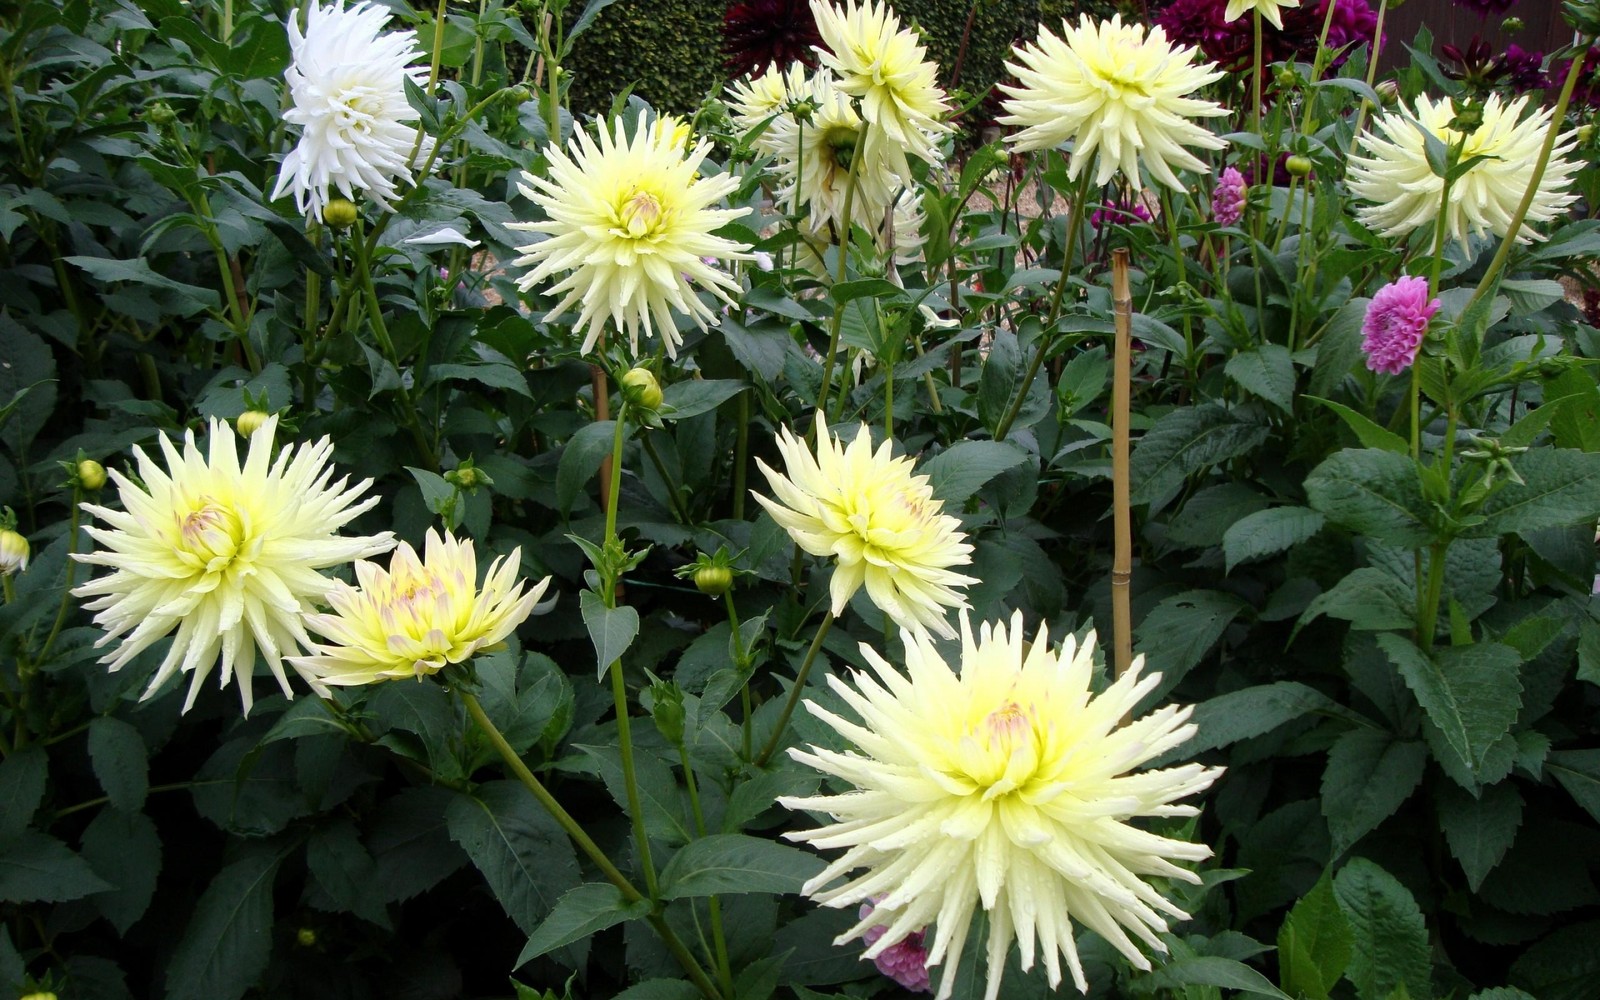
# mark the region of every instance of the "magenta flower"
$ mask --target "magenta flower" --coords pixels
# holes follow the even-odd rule
[[[1153,219],[1146,206],[1136,199],[1117,201],[1108,199],[1090,215],[1090,224],[1097,231],[1106,225],[1122,224],[1129,225],[1139,222],[1149,222]]]
[[[1366,365],[1372,371],[1399,375],[1412,365],[1431,320],[1440,308],[1439,299],[1428,299],[1429,286],[1426,278],[1402,277],[1380,289],[1369,304],[1363,324],[1362,350],[1367,354]]]
[[[1228,226],[1236,224],[1240,219],[1247,200],[1247,186],[1243,176],[1237,168],[1229,166],[1223,172],[1214,190],[1212,204],[1213,218],[1219,225]]]
[[[906,989],[913,992],[931,992],[930,978],[926,966],[928,953],[924,945],[925,931],[918,931],[909,935],[896,944],[886,949],[875,958],[874,962],[879,971]],[[886,932],[887,926],[879,925],[867,929],[862,936],[863,943],[869,948]],[[874,905],[870,902],[862,904],[859,910],[859,917],[864,920],[874,911]]]

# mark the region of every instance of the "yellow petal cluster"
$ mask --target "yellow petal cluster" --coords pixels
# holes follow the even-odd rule
[[[393,552],[388,570],[366,560],[356,564],[357,587],[338,581],[326,597],[333,612],[308,616],[306,625],[329,641],[314,644],[312,654],[293,658],[294,666],[321,685],[364,685],[386,680],[422,677],[496,647],[531,614],[550,583],[549,576],[525,591],[518,575],[522,550],[493,561],[480,588],[475,549],[470,539],[462,540],[428,530],[423,559],[405,542]]]
[[[143,696],[148,698],[178,671],[192,675],[183,709],[191,708],[201,684],[221,657],[220,684],[237,679],[246,715],[253,703],[251,678],[259,651],[286,696],[292,696],[282,661],[311,644],[301,620],[334,582],[317,571],[387,551],[395,545],[390,533],[342,538],[338,531],[378,501],[376,497],[356,502],[371,480],[347,488],[345,479],[332,483],[330,439],[282,449],[273,460],[273,444],[278,418],[271,415],[251,437],[244,463],[240,465],[235,435],[226,422],[210,420],[208,449],[203,455],[189,431],[181,454],[164,434],[159,441],[166,469],[135,447],[140,484],[111,468],[123,511],[87,503],[81,507],[109,526],[85,528],[99,548],[76,559],[114,570],[75,589],[106,633],[96,645],[118,644],[103,660],[115,672],[169,633],[176,635]]]
[[[1063,979],[1062,959],[1080,992],[1088,988],[1074,940],[1074,920],[1097,933],[1142,970],[1151,966],[1137,942],[1161,953],[1169,918],[1187,919],[1145,879],[1152,877],[1198,883],[1199,877],[1174,863],[1204,860],[1210,848],[1152,833],[1128,822],[1136,817],[1190,817],[1199,811],[1178,801],[1208,788],[1222,772],[1193,763],[1156,771],[1133,770],[1179,746],[1195,733],[1188,708],[1168,706],[1124,725],[1120,723],[1158,683],[1159,675],[1142,676],[1142,657],[1100,695],[1091,694],[1092,641],[1051,651],[1044,627],[1029,644],[1019,611],[1010,621],[984,624],[975,638],[963,612],[960,670],[952,671],[927,637],[905,633],[906,663],[903,675],[865,644],[861,650],[872,670],[827,681],[860,722],[807,702],[806,708],[848,740],[852,750],[793,749],[790,756],[854,787],[841,793],[778,800],[786,807],[826,814],[833,823],[786,836],[821,849],[845,852],[804,886],[804,892],[828,907],[853,908],[872,900],[872,911],[835,941],[843,944],[882,924],[887,928],[863,953],[871,959],[923,929],[928,967],[942,967],[937,1000],[949,998],[974,913],[981,907],[988,919],[986,1000],[996,999],[1006,959],[1015,940],[1024,971],[1041,961],[1052,988]]]
[[[1229,0],[1224,13],[1224,21],[1231,22],[1238,19],[1250,11],[1258,11],[1263,19],[1269,22],[1278,30],[1283,30],[1281,9],[1301,7],[1301,0]]]
[[[1435,225],[1443,209],[1447,236],[1459,241],[1487,232],[1506,238],[1521,199],[1532,184],[1534,170],[1551,118],[1552,109],[1541,108],[1522,118],[1529,99],[1525,96],[1506,103],[1495,93],[1482,102],[1482,124],[1466,135],[1460,154],[1461,162],[1485,156],[1450,184],[1448,206],[1443,205],[1444,182],[1428,164],[1425,135],[1430,134],[1452,149],[1464,136],[1449,127],[1457,112],[1449,97],[1434,101],[1419,95],[1413,111],[1406,109],[1378,116],[1373,127],[1358,138],[1358,146],[1366,155],[1350,156],[1347,183],[1354,196],[1372,203],[1357,210],[1358,221],[1381,235],[1393,237]],[[1569,189],[1580,164],[1564,156],[1576,145],[1576,133],[1569,131],[1558,139],[1520,232],[1515,237],[1519,244],[1544,238],[1528,224],[1548,221],[1563,215],[1578,198]]]
[[[824,419],[817,415],[815,455],[785,427],[776,441],[788,475],[780,474],[757,459],[775,497],[752,494],[806,553],[836,560],[830,587],[832,614],[841,615],[850,597],[864,585],[871,601],[899,627],[921,634],[931,631],[947,638],[956,635],[945,619],[945,607],[967,607],[965,599],[954,589],[979,582],[949,569],[970,562],[972,549],[955,518],[942,513],[942,502],[933,498],[927,477],[912,475],[912,460],[892,457],[892,441],[885,441],[875,452],[864,424],[848,446],[828,432]]]
[[[577,326],[585,330],[582,351],[591,352],[607,324],[627,334],[632,352],[638,356],[640,331],[660,337],[670,357],[682,341],[672,314],[676,311],[706,330],[719,315],[696,295],[699,288],[728,304],[740,286],[715,262],[750,259],[749,246],[712,234],[748,210],[712,208],[738,187],[738,179],[728,174],[701,176],[710,143],[706,139],[691,147],[681,122],[667,117],[648,124],[641,112],[630,135],[619,117],[611,130],[601,129],[597,140],[580,130],[568,150],[548,149],[549,176],[524,173],[518,190],[545,211],[545,221],[510,224],[512,229],[545,234],[548,238],[522,247],[514,265],[533,267],[517,281],[523,293],[536,288],[563,297],[544,318],[548,321],[576,305],[581,309]],[[546,289],[543,284],[558,275],[560,279]]]
[[[1215,102],[1187,96],[1224,75],[1212,63],[1197,62],[1195,49],[1170,45],[1162,28],[1121,23],[1120,15],[1099,23],[1084,15],[1075,28],[1064,22],[1061,37],[1043,27],[1034,43],[1014,50],[1018,61],[1006,64],[1019,83],[1000,86],[1008,95],[1000,122],[1022,128],[1008,139],[1020,151],[1054,148],[1070,139],[1074,144],[1067,174],[1073,179],[1095,162],[1094,184],[1105,185],[1119,172],[1135,190],[1142,188],[1140,165],[1157,181],[1177,190],[1185,189],[1174,169],[1205,170],[1205,165],[1186,148],[1221,149],[1226,143],[1190,119],[1225,116],[1228,112]]]

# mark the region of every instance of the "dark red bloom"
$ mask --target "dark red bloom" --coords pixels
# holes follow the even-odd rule
[[[821,43],[807,0],[744,0],[730,5],[725,14],[722,32],[726,70],[734,77],[761,73],[774,64],[783,67],[797,60],[809,66],[815,66],[814,46]]]
[[[1591,47],[1587,53],[1571,98],[1573,107],[1583,105],[1600,109],[1600,47]],[[1563,85],[1571,68],[1572,61],[1568,60],[1558,67],[1552,67],[1548,80],[1548,88],[1557,89]]]
[[[1542,69],[1544,54],[1540,52],[1530,52],[1513,43],[1509,45],[1499,61],[1504,68],[1507,81],[1518,91],[1544,88],[1549,86],[1548,78]]]
[[[1335,4],[1327,39],[1328,48],[1337,53],[1329,66],[1336,69],[1348,56],[1349,47],[1370,43],[1376,31],[1376,15],[1367,0],[1318,0],[1300,7],[1281,9],[1284,25],[1282,31],[1263,25],[1263,59],[1268,63],[1296,59],[1308,62],[1314,58],[1330,1]],[[1253,60],[1253,20],[1241,17],[1229,23],[1225,18],[1226,0],[1173,0],[1155,15],[1155,23],[1164,28],[1170,40],[1198,47],[1205,56],[1227,71],[1237,72],[1248,68]]]
[[[1516,4],[1517,0],[1454,0],[1457,6],[1464,7],[1477,12],[1480,16],[1485,18],[1491,14],[1500,15],[1504,14]]]

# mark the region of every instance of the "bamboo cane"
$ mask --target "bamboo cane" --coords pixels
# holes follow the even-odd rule
[[[1111,419],[1114,534],[1114,558],[1111,578],[1113,630],[1113,675],[1120,678],[1132,662],[1131,614],[1131,585],[1132,561],[1129,474],[1129,413],[1130,409],[1132,300],[1129,279],[1129,251],[1123,247],[1112,252],[1113,306],[1115,336]]]

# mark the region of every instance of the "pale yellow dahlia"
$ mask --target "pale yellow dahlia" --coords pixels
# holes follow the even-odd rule
[[[805,99],[809,94],[807,71],[804,63],[796,62],[781,70],[775,63],[760,75],[742,78],[729,85],[728,94],[730,116],[742,133],[747,133],[781,113],[786,113],[793,101]],[[768,149],[763,143],[767,132],[755,139],[756,148]]]
[[[750,259],[749,246],[712,234],[725,224],[750,212],[748,208],[722,209],[711,207],[739,187],[737,178],[727,174],[700,175],[711,144],[706,139],[689,149],[680,121],[665,117],[647,125],[641,112],[631,139],[620,119],[596,141],[580,129],[568,152],[550,147],[548,178],[525,173],[518,189],[547,213],[546,221],[510,224],[509,228],[548,235],[546,239],[518,248],[523,255],[512,263],[534,268],[518,280],[525,293],[556,275],[565,275],[546,291],[563,297],[545,317],[547,321],[581,302],[578,326],[585,329],[582,352],[591,351],[608,322],[627,333],[633,354],[638,354],[640,329],[661,338],[670,357],[682,341],[673,318],[674,309],[706,330],[719,315],[696,295],[697,286],[727,304],[740,286],[714,262]]]
[[[191,676],[183,711],[191,708],[201,684],[221,656],[220,684],[237,678],[246,715],[253,703],[251,678],[259,650],[286,696],[292,696],[282,661],[311,643],[302,621],[334,581],[317,571],[387,551],[395,545],[390,533],[342,538],[336,532],[378,501],[375,496],[356,503],[371,480],[346,488],[346,478],[330,484],[334,471],[328,464],[333,448],[329,438],[272,453],[278,418],[274,414],[252,434],[243,466],[239,461],[233,432],[226,422],[211,419],[207,452],[203,455],[188,431],[181,455],[164,434],[160,439],[166,470],[135,447],[140,484],[111,469],[124,511],[84,503],[82,507],[110,527],[85,527],[100,549],[75,558],[115,570],[74,589],[106,633],[96,645],[119,644],[103,660],[115,672],[176,628],[176,635],[143,696],[148,698],[179,670]]]
[[[1174,189],[1184,189],[1173,168],[1202,171],[1206,166],[1186,148],[1221,149],[1225,142],[1190,119],[1224,116],[1228,111],[1214,102],[1186,96],[1224,75],[1212,63],[1197,63],[1195,49],[1170,45],[1162,28],[1122,23],[1119,15],[1098,24],[1084,15],[1075,28],[1063,21],[1063,37],[1043,27],[1035,43],[1015,49],[1017,61],[1006,65],[1020,83],[1000,87],[1009,94],[1000,123],[1024,127],[1008,139],[1020,151],[1054,148],[1069,139],[1075,141],[1067,174],[1074,179],[1092,162],[1097,163],[1093,183],[1104,186],[1119,170],[1135,190],[1141,189],[1140,164],[1158,181]]]
[[[902,29],[898,18],[886,3],[845,0],[842,9],[825,0],[811,0],[811,8],[823,46],[817,48],[821,64],[835,73],[840,90],[860,100],[862,115],[870,125],[866,145],[868,152],[889,162],[897,175],[909,182],[911,175],[907,159],[910,155],[932,164],[941,159],[937,141],[954,128],[941,119],[948,109],[945,96],[936,79],[937,67],[926,58],[925,50],[913,32]]]
[[[492,562],[482,586],[478,585],[474,543],[428,529],[423,560],[409,544],[402,543],[392,554],[388,571],[369,561],[356,562],[357,588],[340,581],[326,595],[333,612],[308,616],[306,625],[329,641],[315,644],[311,655],[293,657],[294,666],[321,685],[365,685],[385,680],[419,678],[497,647],[531,614],[550,583],[549,576],[525,591],[519,576],[521,549]]]
[[[852,221],[874,229],[880,227],[901,183],[890,165],[868,146],[867,126],[850,99],[824,70],[810,76],[799,95],[811,109],[805,121],[788,112],[773,120],[759,147],[777,156],[777,169],[783,183],[778,192],[778,201],[793,215],[805,211],[807,227],[813,232],[843,232],[845,205],[848,197]],[[860,159],[852,179],[852,160]]]
[[[1358,220],[1374,231],[1390,238],[1435,225],[1443,208],[1446,234],[1459,241],[1486,232],[1507,237],[1517,208],[1533,180],[1533,173],[1551,117],[1551,108],[1541,108],[1521,119],[1527,96],[1505,103],[1494,93],[1482,103],[1482,124],[1467,135],[1460,160],[1485,157],[1450,184],[1448,207],[1442,205],[1443,179],[1432,172],[1426,154],[1424,132],[1430,133],[1452,148],[1463,136],[1449,127],[1457,112],[1449,97],[1435,102],[1424,96],[1417,97],[1414,116],[1405,109],[1377,117],[1373,130],[1363,132],[1357,143],[1368,155],[1351,155],[1347,181],[1353,195],[1374,204],[1358,209]],[[1516,241],[1522,243],[1544,238],[1527,223],[1546,222],[1563,215],[1578,197],[1568,189],[1580,164],[1565,157],[1577,141],[1572,130],[1559,138]]]
[[[1139,829],[1130,818],[1195,816],[1198,807],[1177,802],[1210,786],[1222,771],[1193,763],[1157,771],[1129,772],[1186,742],[1196,732],[1187,707],[1168,706],[1124,726],[1120,723],[1159,682],[1159,675],[1142,676],[1142,656],[1098,697],[1091,694],[1093,641],[1052,652],[1043,626],[1031,644],[1025,640],[1020,610],[1010,621],[982,625],[976,641],[963,611],[960,674],[951,670],[926,636],[904,633],[907,675],[903,676],[866,644],[861,647],[873,673],[853,673],[853,685],[831,675],[828,684],[861,720],[855,723],[808,701],[806,708],[854,744],[850,752],[792,749],[791,757],[855,786],[845,793],[778,800],[788,808],[828,814],[834,823],[785,836],[824,849],[846,851],[802,889],[827,907],[848,908],[873,900],[873,911],[835,941],[841,944],[884,924],[888,928],[863,954],[871,959],[925,927],[929,966],[943,965],[937,1000],[949,998],[974,911],[981,906],[988,918],[986,999],[994,1000],[1013,939],[1025,971],[1041,958],[1051,987],[1060,984],[1062,955],[1078,990],[1088,991],[1074,940],[1073,919],[1099,934],[1141,970],[1151,966],[1132,937],[1161,953],[1168,917],[1188,918],[1146,881],[1146,876],[1200,883],[1197,875],[1171,862],[1205,860],[1210,848]]]
[[[1279,30],[1283,29],[1281,9],[1298,8],[1301,4],[1301,0],[1229,0],[1224,15],[1224,21],[1231,22],[1241,17],[1248,11],[1259,11],[1262,18],[1268,21]]]
[[[836,559],[830,587],[832,615],[840,616],[851,596],[864,585],[871,601],[899,627],[921,634],[931,631],[948,638],[956,635],[945,619],[945,607],[967,607],[965,599],[953,589],[979,582],[948,569],[970,563],[972,549],[955,518],[942,513],[942,502],[933,498],[927,477],[912,475],[912,459],[892,457],[892,441],[886,441],[874,452],[867,428],[862,424],[849,446],[830,434],[820,413],[817,417],[815,455],[785,427],[776,441],[785,462],[786,477],[757,460],[776,498],[753,495],[806,553]]]

